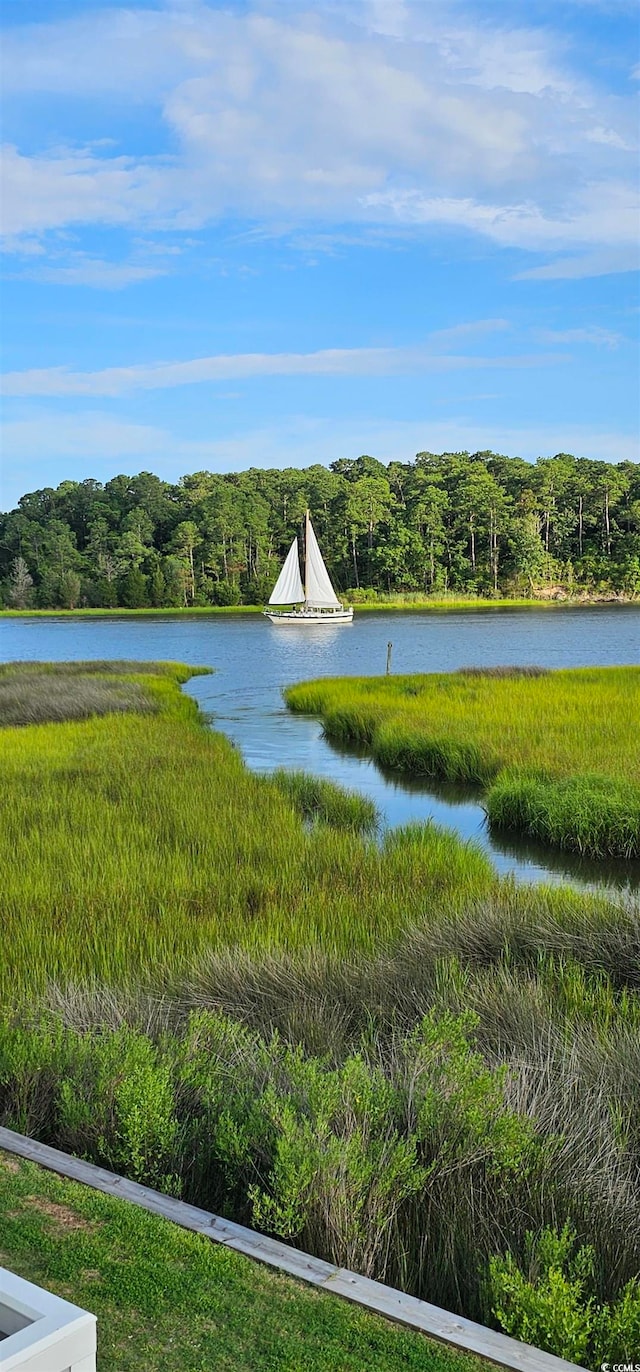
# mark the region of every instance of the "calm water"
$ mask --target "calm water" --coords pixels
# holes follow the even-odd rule
[[[280,694],[284,685],[317,676],[382,674],[385,670],[388,644],[391,640],[393,673],[449,671],[465,665],[537,664],[551,668],[640,663],[640,607],[603,606],[577,609],[466,611],[458,613],[366,613],[356,617],[352,626],[286,628],[273,626],[261,616],[113,618],[89,619],[50,618],[0,621],[0,660],[50,660],[103,658],[168,659],[215,667],[215,676],[194,679],[186,688],[241,750],[249,767],[265,773],[281,765],[308,770],[364,792],[375,801],[387,825],[431,818],[482,845],[502,873],[511,872],[526,880],[603,881],[640,888],[640,863],[594,864],[511,839],[499,839],[489,834],[477,795],[456,789],[428,787],[416,779],[382,771],[355,751],[337,750],[324,739],[318,721],[287,713]]]

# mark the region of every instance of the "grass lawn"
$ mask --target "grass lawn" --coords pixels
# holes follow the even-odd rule
[[[452,782],[474,782],[486,789],[489,821],[594,856],[640,857],[640,668],[610,667],[535,673],[526,669],[494,669],[414,676],[326,679],[293,686],[285,692],[291,710],[321,714],[327,735],[337,742],[364,744],[380,764]]]
[[[98,1372],[236,1372],[405,1372],[478,1372],[484,1364],[350,1306],[327,1293],[318,1292],[123,1201],[113,1199],[0,1152],[0,1264],[98,1315]]]

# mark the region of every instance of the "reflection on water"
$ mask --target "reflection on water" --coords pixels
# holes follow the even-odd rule
[[[491,841],[499,846],[501,853],[507,858],[515,859],[518,864],[527,863],[539,868],[546,866],[551,877],[556,876],[559,881],[569,881],[573,884],[592,887],[605,885],[613,888],[640,892],[640,862],[620,859],[596,860],[573,853],[554,850],[531,838],[522,838],[508,832],[490,829]]]
[[[419,796],[428,813],[426,817],[457,830],[462,836],[480,843],[490,854],[499,872],[516,872],[529,880],[562,881],[589,887],[605,885],[617,888],[640,889],[640,865],[638,861],[596,860],[573,853],[553,849],[534,839],[521,837],[515,833],[489,826],[483,804],[481,786],[445,782],[390,768],[369,759],[366,748],[361,745],[337,744],[326,738],[326,745],[337,759],[353,758],[366,761],[382,778],[387,802],[384,818],[386,826],[407,822],[397,818],[397,792],[404,793],[413,799],[411,819],[417,818],[415,807]]]
[[[456,830],[462,838],[481,844],[499,871],[530,881],[571,881],[581,885],[604,883],[640,889],[640,863],[595,863],[488,830],[478,791],[432,784],[394,771],[383,771],[359,750],[338,749],[328,743],[317,719],[291,714],[284,707],[281,688],[293,682],[323,676],[383,674],[386,668],[387,643],[392,639],[394,673],[451,671],[463,666],[537,664],[552,668],[634,663],[640,661],[640,607],[600,606],[576,609],[469,611],[435,615],[428,613],[357,613],[352,626],[322,626],[322,630],[274,627],[261,616],[119,618],[0,620],[0,660],[47,660],[115,658],[176,660],[215,668],[214,676],[194,678],[185,688],[240,749],[249,767],[265,773],[279,766],[304,769],[361,791],[376,803],[385,826],[430,820]]]

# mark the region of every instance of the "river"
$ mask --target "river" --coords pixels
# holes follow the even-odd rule
[[[603,883],[640,890],[640,863],[595,863],[511,838],[498,837],[487,829],[479,794],[457,788],[437,788],[418,779],[381,771],[375,763],[353,751],[338,750],[324,738],[318,720],[290,714],[282,704],[283,685],[320,676],[383,674],[390,642],[393,673],[449,671],[465,666],[534,664],[553,668],[640,663],[640,606],[591,606],[432,612],[357,612],[352,625],[333,626],[275,627],[259,615],[112,617],[89,618],[75,617],[18,618],[0,621],[0,660],[167,659],[216,668],[214,676],[194,678],[186,688],[216,725],[238,746],[250,768],[266,773],[279,766],[305,769],[361,791],[375,801],[386,826],[431,819],[482,845],[498,870],[528,881],[571,881],[581,886]]]

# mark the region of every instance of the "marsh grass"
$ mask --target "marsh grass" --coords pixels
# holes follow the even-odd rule
[[[284,695],[290,709],[321,715],[326,735],[338,743],[363,745],[381,765],[452,782],[474,782],[486,789],[488,818],[497,827],[513,829],[550,844],[599,858],[607,856],[633,858],[640,856],[640,669],[632,667],[547,672],[535,667],[468,668],[449,675],[330,679],[289,687]]]
[[[143,712],[152,709],[152,704],[139,684],[116,679],[51,677],[33,674],[26,691],[24,679],[0,679],[0,726],[23,725],[77,719],[117,712]]]
[[[29,678],[40,676],[55,677],[135,676],[166,677],[176,682],[184,683],[194,676],[208,674],[214,670],[208,667],[188,667],[181,663],[169,661],[142,661],[126,659],[92,659],[53,661],[25,660],[0,664],[0,678],[24,678],[26,690]]]
[[[198,952],[210,947],[299,948],[317,944],[343,951],[379,945],[412,919],[491,889],[495,879],[490,863],[477,851],[435,827],[400,835],[379,845],[353,829],[372,817],[369,807],[328,788],[320,796],[328,822],[309,826],[278,784],[251,774],[227,739],[204,728],[194,702],[178,690],[174,668],[122,677],[143,689],[154,713],[125,713],[3,731],[0,752],[0,795],[5,953],[0,971],[0,1000],[13,1000],[22,992],[29,995],[52,979],[98,978],[115,984],[188,964]]]
[[[454,594],[443,596],[426,597],[420,592],[388,594],[353,588],[346,591],[344,597],[346,603],[353,603],[358,612],[383,611],[429,611],[440,612],[468,610],[495,610],[520,608],[553,609],[568,604],[590,604],[590,598],[583,595],[573,600],[556,601],[521,597],[498,597],[490,598],[473,595]],[[93,607],[70,610],[62,608],[34,609],[0,609],[0,618],[91,618],[152,617],[175,618],[263,613],[264,605],[240,605],[229,606],[198,606],[146,607],[138,609]]]
[[[614,856],[630,859],[640,857],[640,788],[625,781],[597,775],[583,775],[554,781],[524,774],[516,775],[505,772],[498,777],[487,794],[486,807],[489,823],[498,828],[513,829],[559,847],[599,858]]]
[[[506,665],[502,666],[497,665],[482,667],[463,667],[458,669],[459,674],[467,677],[494,678],[498,679],[531,678],[550,675],[550,669],[535,665],[515,666]]]
[[[307,821],[321,821],[333,828],[344,829],[363,834],[372,832],[377,828],[379,817],[375,804],[357,792],[345,789],[327,780],[302,771],[278,769],[271,775],[270,780],[291,803],[298,814]]]
[[[516,1171],[471,1163],[481,1143],[470,1138],[455,1159],[441,1159],[439,1180],[401,1205],[398,1227],[372,1266],[378,1276],[445,1305],[487,1319],[482,1275],[489,1257],[496,1252],[524,1253],[527,1232],[570,1223],[596,1250],[595,1298],[613,1299],[640,1263],[640,1000],[639,911],[632,905],[614,910],[603,902],[588,907],[570,891],[559,905],[550,892],[530,891],[523,903],[514,888],[461,914],[407,930],[386,949],[343,958],[313,948],[294,953],[214,951],[197,960],[187,975],[154,991],[115,992],[107,987],[50,988],[48,1005],[54,1020],[81,1034],[134,1030],[158,1044],[184,1040],[194,1014],[221,1014],[244,1029],[223,1052],[232,1056],[238,1078],[248,1069],[255,1084],[248,1096],[282,1090],[282,1043],[323,1074],[351,1072],[357,1059],[368,1064],[378,1084],[374,1090],[380,1109],[388,1087],[396,1094],[381,1116],[368,1104],[371,1147],[390,1137],[391,1121],[403,1139],[414,1116],[418,1048],[412,1037],[424,1017],[473,1017],[472,1041],[489,1071],[502,1073],[503,1107],[533,1131]],[[332,1185],[327,1181],[323,1224],[304,1240],[336,1261],[347,1261],[331,1221]],[[358,1148],[353,1130],[343,1133],[351,1106],[344,1095],[325,1119],[324,1149],[329,1151],[334,1134]],[[40,1124],[43,1092],[35,1089],[32,1107]],[[448,1121],[447,1137],[459,1140],[460,1122]],[[456,1080],[476,1100],[466,1070]],[[275,1117],[283,1131],[287,1116],[284,1101]],[[364,1082],[355,1077],[354,1088],[365,1103]],[[373,1241],[363,1218],[362,1244]],[[273,1123],[254,1137],[265,1142]],[[310,1167],[310,1156],[301,1152],[300,1167]],[[366,1221],[380,1227],[384,1216]]]
[[[73,1152],[79,1149],[96,1161],[277,1234],[325,1257],[469,1315],[487,1319],[482,1275],[492,1254],[508,1251],[521,1258],[528,1232],[570,1223],[595,1249],[593,1298],[610,1301],[635,1273],[640,1257],[639,1165],[640,1015],[638,1004],[587,977],[578,964],[543,961],[535,973],[499,962],[474,969],[453,958],[421,969],[411,940],[391,962],[362,958],[359,966],[285,959],[220,959],[214,999],[231,1002],[231,1014],[212,1004],[211,966],[207,991],[191,989],[191,1002],[155,1001],[93,990],[57,999],[56,1018],[2,1027],[0,1108],[4,1121]],[[316,1044],[303,1043],[305,1022]]]
[[[188,678],[177,664],[139,663],[111,661],[44,663],[35,661],[0,665],[0,727],[78,720],[111,713],[146,712],[158,707],[147,688],[148,682],[139,680],[149,675],[171,677],[178,682]]]

